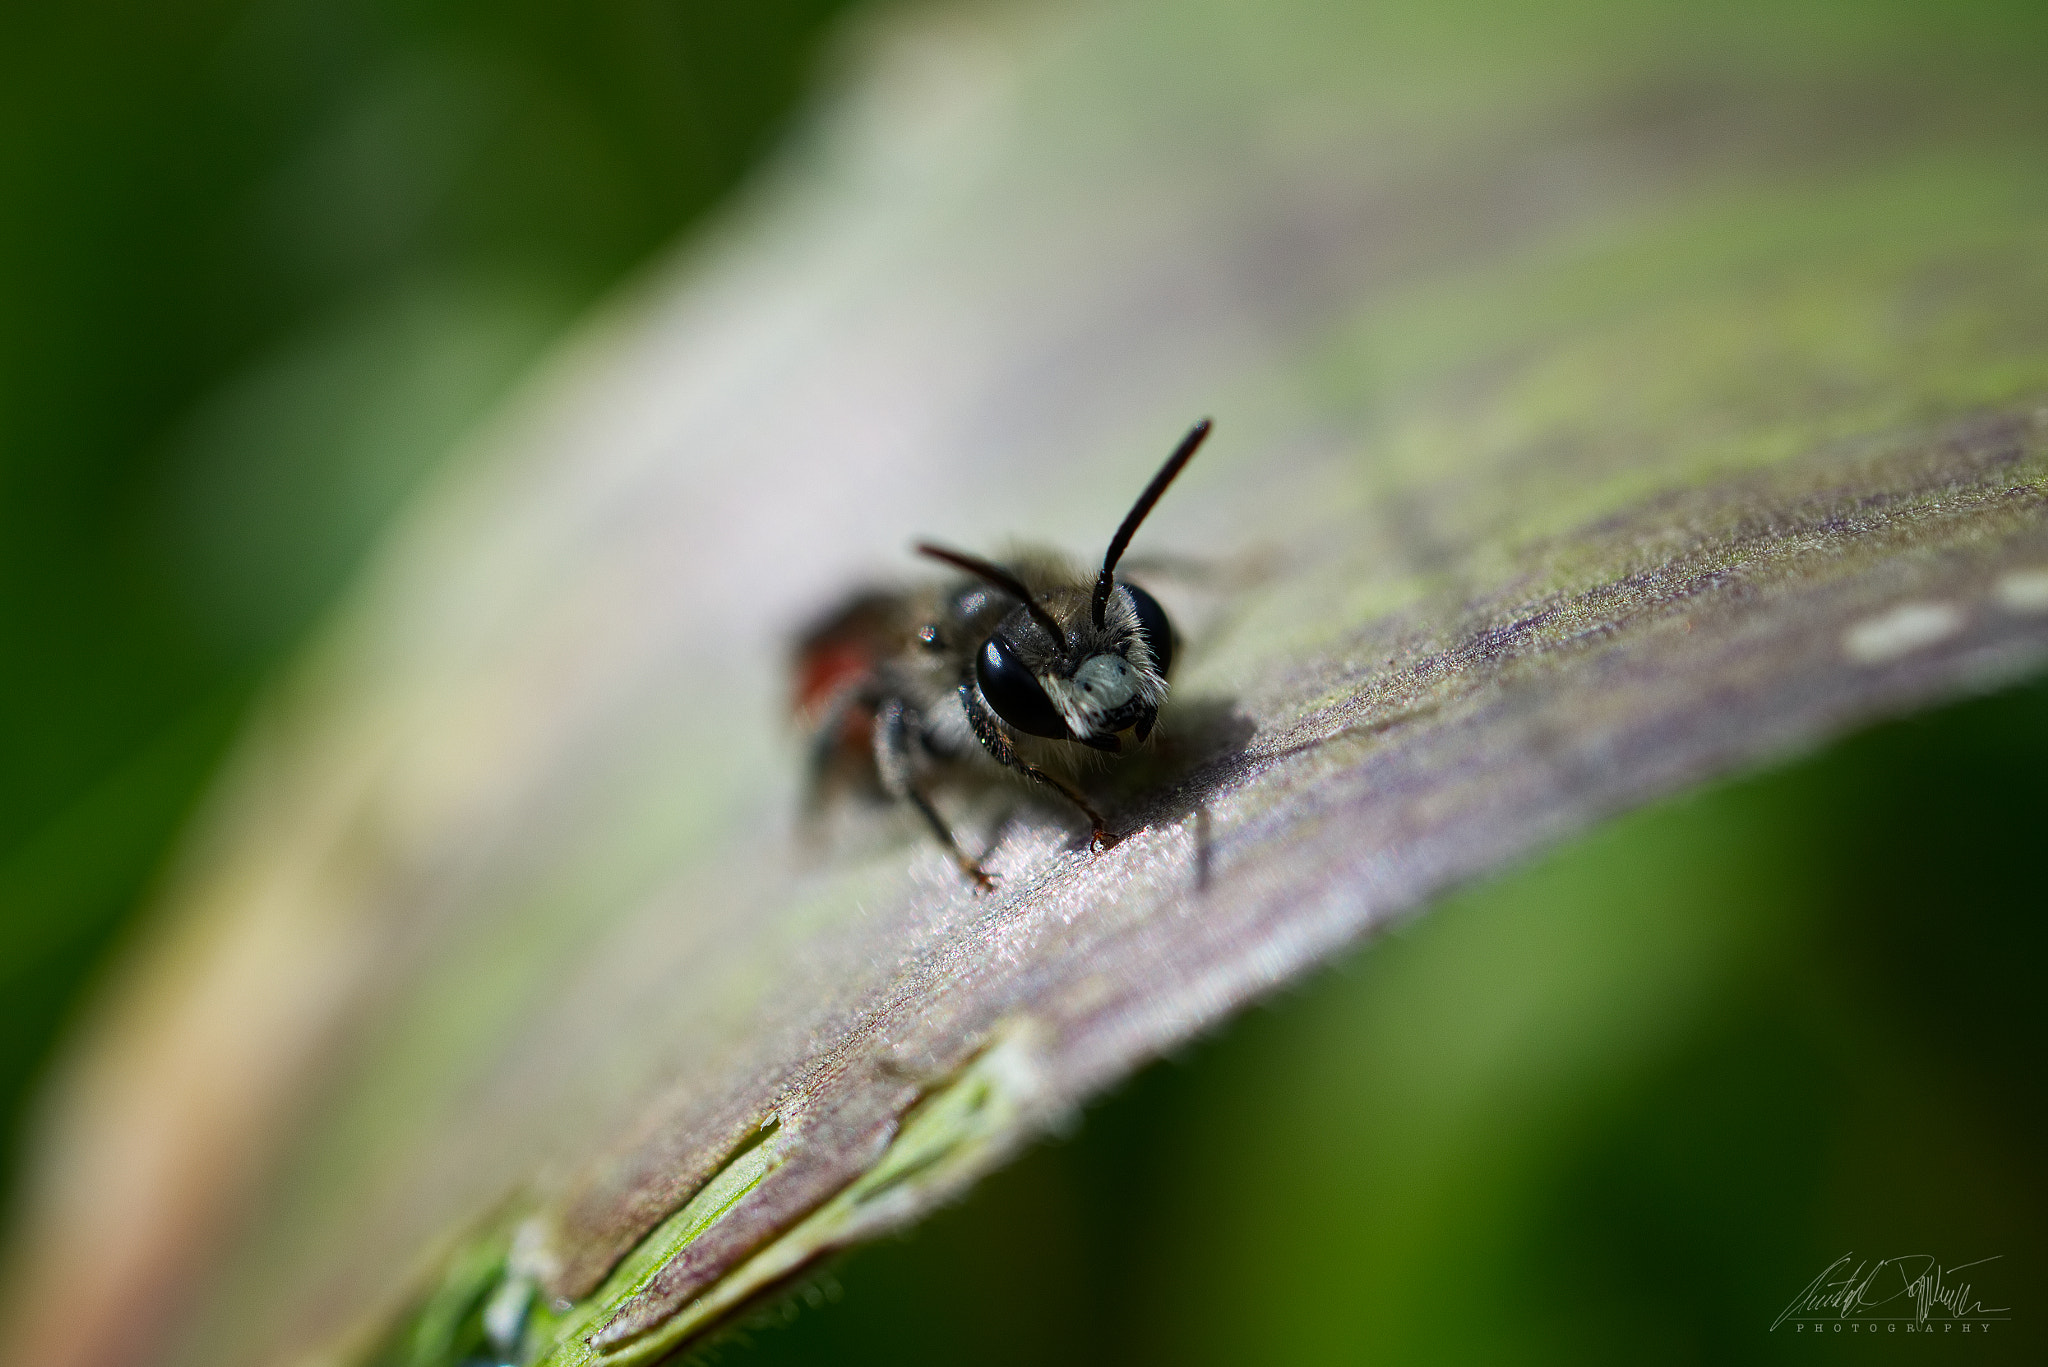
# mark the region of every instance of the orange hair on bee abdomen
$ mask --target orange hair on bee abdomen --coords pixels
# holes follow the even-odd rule
[[[879,663],[896,648],[896,597],[871,591],[857,595],[817,621],[797,638],[792,660],[792,712],[802,723],[813,723],[841,693],[872,678]]]

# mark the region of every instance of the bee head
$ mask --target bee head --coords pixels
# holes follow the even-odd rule
[[[1116,584],[1100,627],[1093,622],[1084,590],[1060,588],[1037,600],[1062,627],[1058,637],[1032,615],[1028,602],[1012,611],[976,652],[975,680],[991,709],[1010,726],[1031,735],[1072,741],[1111,752],[1119,750],[1118,733],[1132,729],[1141,741],[1149,735],[1167,693],[1166,675],[1172,660],[1172,630],[1164,611],[1151,595],[1131,584]]]
[[[1116,580],[1114,570],[1138,525],[1209,432],[1207,419],[1191,430],[1132,507],[1111,542],[1092,590],[1076,586],[1059,586],[1035,592],[1003,566],[926,543],[919,551],[969,572],[1015,599],[1017,604],[975,653],[974,680],[988,706],[1009,726],[1030,735],[1079,743],[1115,754],[1120,748],[1119,733],[1131,729],[1141,742],[1149,736],[1168,691],[1166,678],[1173,656],[1172,628],[1161,605],[1145,590]]]

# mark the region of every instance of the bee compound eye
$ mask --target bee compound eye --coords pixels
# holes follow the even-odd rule
[[[1055,739],[1072,739],[1066,724],[1029,668],[1019,659],[1007,641],[1000,634],[987,640],[976,656],[976,679],[985,700],[1005,723],[1028,734]]]
[[[1168,673],[1173,657],[1173,631],[1164,609],[1148,592],[1134,585],[1124,583],[1123,588],[1129,594],[1136,612],[1139,628],[1150,648],[1157,671],[1162,677]]]

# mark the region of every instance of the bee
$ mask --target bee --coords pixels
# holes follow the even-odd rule
[[[1071,781],[1076,746],[1111,757],[1123,752],[1125,735],[1142,744],[1152,733],[1167,695],[1175,638],[1165,611],[1151,593],[1116,577],[1117,567],[1142,521],[1211,432],[1206,418],[1191,429],[1138,497],[1116,530],[1092,583],[1049,552],[1023,551],[1000,563],[927,542],[915,549],[964,576],[922,591],[863,590],[802,634],[795,645],[793,711],[810,736],[809,803],[814,812],[833,791],[849,787],[912,806],[978,890],[989,889],[994,878],[967,854],[929,796],[934,785],[992,762],[1059,796],[1089,821],[1092,849],[1115,843],[1105,819]]]

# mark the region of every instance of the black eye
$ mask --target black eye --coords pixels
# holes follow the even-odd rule
[[[1032,673],[1017,657],[1004,639],[998,635],[987,641],[976,657],[976,677],[983,696],[1001,719],[1018,730],[1037,736],[1063,740],[1071,738],[1067,726]]]
[[[1139,628],[1147,640],[1158,672],[1163,676],[1169,671],[1173,655],[1173,633],[1167,617],[1162,607],[1150,594],[1134,585],[1124,584],[1124,588],[1131,598],[1136,612]]]

